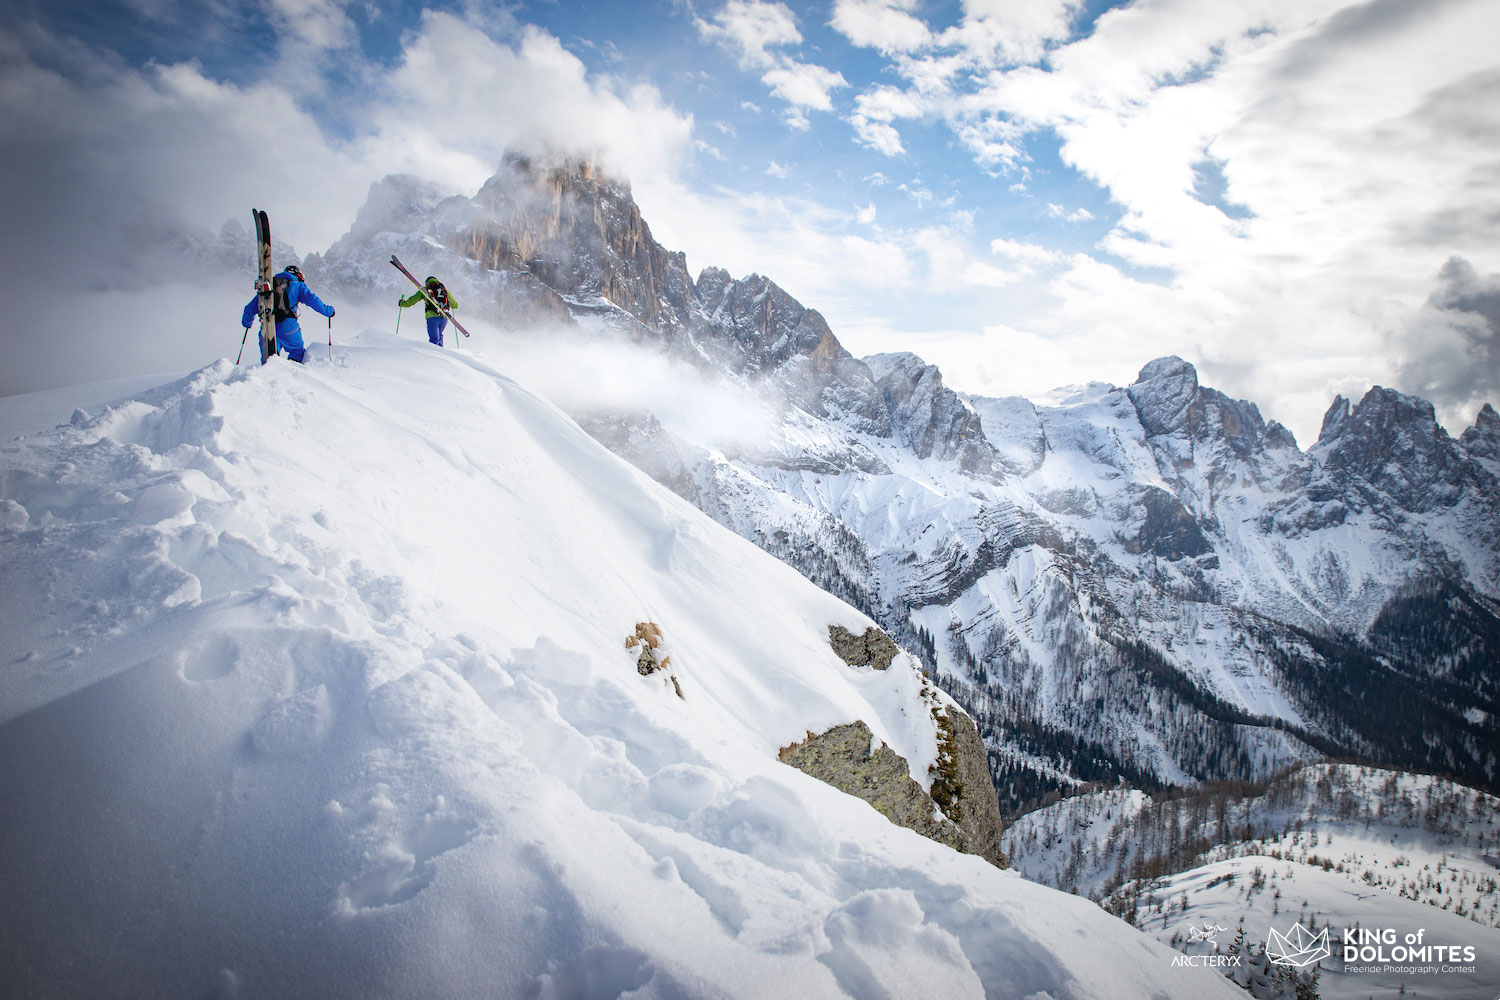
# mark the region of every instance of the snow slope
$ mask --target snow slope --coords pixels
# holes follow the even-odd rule
[[[1285,935],[1294,921],[1330,928],[1334,939],[1346,928],[1393,929],[1402,936],[1421,932],[1429,943],[1475,948],[1473,962],[1442,961],[1346,963],[1338,950],[1322,963],[1322,996],[1360,998],[1405,990],[1417,996],[1480,997],[1500,995],[1500,898],[1496,869],[1500,845],[1500,799],[1440,778],[1360,765],[1317,763],[1294,770],[1251,796],[1151,802],[1142,792],[1120,788],[1067,798],[1022,817],[1008,828],[1003,842],[1018,871],[1029,877],[1098,897],[1115,913],[1131,913],[1145,931],[1195,957],[1223,951],[1242,925],[1247,945],[1264,946],[1273,927]],[[1148,854],[1165,855],[1173,844],[1196,855],[1173,874],[1120,881],[1151,863]],[[1228,931],[1202,939],[1215,925]]]
[[[0,908],[0,994],[36,996],[411,997],[793,996],[1202,997],[1238,995],[1211,971],[1170,968],[1172,952],[1086,902],[1031,883],[891,825],[870,807],[776,761],[777,748],[834,724],[863,718],[924,780],[937,749],[913,662],[904,656],[886,673],[845,666],[826,645],[830,623],[862,631],[868,620],[605,451],[553,406],[477,359],[370,332],[326,362],[235,369],[225,360],[88,416],[0,444],[0,802],[6,906]],[[642,620],[658,622],[684,697],[658,677],[640,677],[623,641]],[[0,425],[26,427],[25,400],[0,403]]]

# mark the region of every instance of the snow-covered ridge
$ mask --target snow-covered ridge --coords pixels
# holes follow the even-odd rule
[[[778,747],[857,717],[906,758],[919,782],[937,752],[929,715],[914,710],[923,679],[905,658],[884,672],[846,666],[827,646],[830,623],[861,631],[869,621],[602,449],[556,408],[478,359],[372,333],[310,365],[236,369],[224,361],[104,410],[0,445],[0,576],[6,596],[0,675],[0,856],[12,859],[0,921],[0,982],[21,995],[638,996],[1234,996],[1208,971],[1167,969],[1171,953],[1088,903],[1032,884],[890,824],[872,808],[776,761]],[[623,641],[642,620],[658,623],[684,697],[657,676],[641,677]]]

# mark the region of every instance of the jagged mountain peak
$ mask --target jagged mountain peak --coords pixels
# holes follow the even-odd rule
[[[1296,443],[1287,430],[1276,423],[1274,432],[1268,427],[1254,402],[1235,400],[1220,391],[1201,386],[1195,366],[1177,356],[1167,356],[1151,361],[1141,369],[1136,381],[1125,390],[1137,412],[1143,429],[1159,448],[1171,454],[1178,467],[1193,462],[1196,447],[1206,444],[1227,447],[1238,459],[1247,459],[1266,447],[1283,448]]]
[[[1337,394],[1324,414],[1321,425],[1317,443],[1336,438],[1344,432],[1351,410],[1351,402],[1341,394]]]
[[[1464,455],[1436,418],[1434,406],[1424,399],[1381,386],[1373,386],[1355,406],[1339,395],[1325,416],[1315,450],[1327,468],[1356,477],[1396,501],[1401,508],[1412,511],[1423,511],[1456,503],[1462,484],[1470,474]]]
[[[392,174],[372,183],[364,205],[360,209],[350,230],[343,239],[358,241],[366,240],[382,232],[406,233],[418,230],[442,202],[458,194],[453,188],[406,174]]]
[[[919,458],[935,457],[945,461],[956,461],[963,472],[980,477],[991,476],[1000,463],[996,449],[985,436],[980,416],[973,406],[944,385],[941,371],[909,351],[875,355],[864,359],[880,391],[890,405],[897,432]]]
[[[1440,433],[1446,438],[1447,434],[1437,423],[1433,405],[1427,400],[1392,389],[1377,385],[1371,387],[1355,406],[1342,395],[1337,396],[1325,415],[1318,442],[1322,444],[1347,433],[1368,434],[1381,434],[1399,426],[1411,428],[1425,435]]]
[[[1471,456],[1500,462],[1500,416],[1490,403],[1485,403],[1477,416],[1474,426],[1465,430],[1459,439],[1461,445]]]

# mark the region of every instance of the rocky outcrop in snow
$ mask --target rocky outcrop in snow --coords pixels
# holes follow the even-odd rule
[[[884,743],[876,740],[867,724],[859,720],[815,734],[809,732],[805,740],[782,748],[779,754],[782,761],[844,792],[867,802],[893,823],[965,853],[977,853],[967,834],[955,823],[939,812],[933,799],[909,774],[908,762]]]
[[[860,635],[856,635],[839,625],[831,625],[829,629],[830,643],[835,653],[850,666],[870,666],[876,670],[887,670],[900,649],[885,633],[873,626]]]

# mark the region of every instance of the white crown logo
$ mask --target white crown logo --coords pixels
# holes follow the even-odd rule
[[[1288,935],[1284,936],[1275,929],[1270,931],[1266,953],[1275,964],[1302,968],[1330,956],[1327,928],[1316,935],[1298,922]]]

